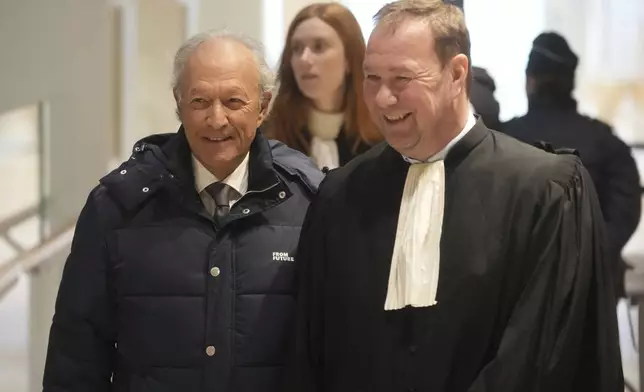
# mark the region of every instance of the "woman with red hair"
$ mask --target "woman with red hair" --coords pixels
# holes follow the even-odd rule
[[[266,134],[310,156],[320,168],[324,167],[333,168],[343,165],[381,140],[381,136],[371,121],[362,97],[363,72],[362,67],[365,49],[365,42],[359,25],[353,14],[343,5],[336,3],[315,3],[304,8],[296,15],[289,28],[278,71],[279,88],[264,130]]]

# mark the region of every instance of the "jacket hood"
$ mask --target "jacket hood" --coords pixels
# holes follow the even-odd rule
[[[307,188],[311,194],[316,194],[320,183],[324,177],[323,173],[314,163],[309,157],[297,150],[293,149],[278,141],[270,139],[269,143],[273,159],[274,165],[286,172]]]
[[[134,144],[130,158],[100,180],[100,184],[107,188],[108,194],[124,208],[129,211],[134,210],[163,187],[168,178],[174,178],[171,160],[166,154],[163,147],[177,137],[177,133],[173,133],[152,135],[144,138]]]

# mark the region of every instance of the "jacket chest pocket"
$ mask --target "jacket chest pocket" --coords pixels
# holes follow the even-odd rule
[[[301,228],[293,226],[267,226],[253,228],[236,239],[234,254],[235,284],[237,294],[294,294],[296,252]]]

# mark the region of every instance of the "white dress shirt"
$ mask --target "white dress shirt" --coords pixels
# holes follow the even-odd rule
[[[221,180],[214,176],[193,154],[192,158],[196,189],[207,211],[213,216],[216,209],[216,205],[215,201],[205,189],[210,185]],[[229,186],[236,192],[230,192],[229,204],[231,207],[247,192],[248,186],[248,168],[249,154],[248,152],[241,164],[227,177],[221,181]]]
[[[447,154],[452,147],[459,141],[473,128],[476,123],[476,119],[474,115],[474,110],[470,104],[470,110],[466,124],[459,134],[451,140],[448,143],[442,150],[435,154],[426,161],[424,162],[432,162],[440,160],[444,160]],[[422,163],[422,161],[417,160],[413,158],[407,157],[401,154],[406,161],[412,164],[417,163]]]

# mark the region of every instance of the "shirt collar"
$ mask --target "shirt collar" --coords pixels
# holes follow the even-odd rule
[[[243,195],[247,192],[248,186],[248,175],[249,153],[247,153],[241,164],[227,177],[221,181],[228,185],[241,195]],[[220,180],[207,169],[203,165],[193,154],[192,158],[195,180],[195,186],[198,193],[200,193],[208,186]]]
[[[468,119],[464,127],[458,135],[454,138],[440,151],[428,159],[426,162],[433,162],[445,159],[450,149],[459,141],[473,128],[476,123],[476,119],[471,109],[468,115]],[[416,163],[421,163],[421,161],[408,157],[403,155],[403,159],[409,163],[413,164]]]

